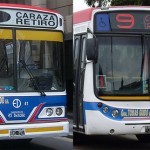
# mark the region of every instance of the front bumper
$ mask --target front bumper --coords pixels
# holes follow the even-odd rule
[[[4,125],[0,125],[0,139],[24,139],[40,137],[63,136],[67,136],[69,133],[69,122],[67,121],[63,121],[65,122],[49,123],[45,123],[27,124],[18,124]],[[17,132],[18,131],[23,131],[23,134],[21,135],[16,135],[18,134],[12,135],[12,133],[13,131]]]
[[[102,114],[98,111],[92,111],[89,110],[85,111],[86,115],[85,132],[86,134],[91,135],[106,135],[111,134],[115,135],[128,134],[150,134],[150,120],[143,120],[143,119],[139,121],[121,121],[113,120],[109,118],[107,118]],[[147,128],[149,129],[149,132],[146,131],[148,131]]]

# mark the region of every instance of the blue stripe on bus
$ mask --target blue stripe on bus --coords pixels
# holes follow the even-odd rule
[[[97,105],[97,102],[84,102],[84,109],[87,110],[98,110],[97,107],[98,109]]]
[[[84,102],[83,104],[84,112],[83,110],[84,116],[84,124],[86,124],[86,115],[85,111],[88,110],[97,110],[96,105],[97,107],[97,102]]]
[[[66,106],[66,95],[55,95],[53,96],[12,96],[0,97],[0,110],[3,115],[3,116],[7,121],[22,120],[27,120],[34,108],[35,108],[41,104],[42,102],[43,104],[38,114],[37,115],[38,115],[44,107],[59,106]],[[35,119],[38,119],[36,115],[36,117]]]
[[[102,114],[107,118],[118,121],[127,121],[144,120],[149,120],[150,118],[150,109],[136,109],[120,108],[114,107],[107,105],[103,103],[101,107],[98,107],[98,102],[84,102],[84,119],[85,117],[84,121],[86,125],[86,119],[87,117],[85,113],[86,110],[97,111]],[[118,115],[117,116],[113,116],[112,113],[113,112],[115,111],[118,111]],[[104,112],[104,108],[106,107],[108,108],[108,112]]]
[[[98,102],[84,102],[84,113],[86,110],[97,111],[102,114],[107,118],[114,119],[112,120],[117,120],[118,121],[123,119],[123,117],[119,116],[115,118],[113,117],[112,116],[112,112],[115,108],[108,106],[109,108],[109,112],[108,113],[104,113],[103,110],[103,108],[107,105],[103,104],[101,108],[98,107]],[[84,122],[86,125],[86,117],[88,116],[84,115]],[[118,107],[117,110],[119,110]]]

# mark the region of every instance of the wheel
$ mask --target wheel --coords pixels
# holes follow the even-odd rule
[[[81,134],[83,133],[74,132],[73,135],[73,143],[74,145],[82,143],[86,140],[87,135]]]
[[[139,134],[135,136],[137,137],[137,139],[141,142],[146,143],[150,142],[150,134]]]

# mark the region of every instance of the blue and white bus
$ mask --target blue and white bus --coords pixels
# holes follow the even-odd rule
[[[64,21],[63,17],[59,13],[46,9],[37,7],[12,4],[0,4],[0,139],[31,139],[36,137],[57,136],[64,136],[68,135],[69,129],[69,124],[66,115],[66,97],[64,67],[64,50],[63,46],[64,40],[64,27],[63,25]]]
[[[92,8],[74,13],[74,87],[75,91],[74,98],[74,131],[83,133],[89,135],[107,135],[132,134],[136,135],[139,140],[146,141],[150,141],[150,68],[150,44],[150,6],[120,6],[116,7],[104,8]]]

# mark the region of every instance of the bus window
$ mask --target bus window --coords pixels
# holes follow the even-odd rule
[[[18,52],[19,63],[18,67],[18,91],[33,91],[37,90],[54,91],[59,91],[63,90],[64,87],[63,82],[63,75],[62,66],[63,68],[62,62],[61,64],[63,58],[62,43],[61,41],[53,41],[53,39],[37,39],[33,36],[30,40],[27,40],[26,33],[25,33],[21,31],[18,32],[23,34],[18,34],[18,40],[17,40],[20,44]],[[31,31],[32,34],[36,33],[36,31]],[[50,32],[45,32],[45,36],[46,35]],[[25,34],[24,38],[22,35]]]
[[[144,59],[145,59],[144,54],[147,53],[142,50],[142,45],[141,38],[139,37],[100,37],[99,40],[99,49],[98,62],[96,65],[96,86],[99,94],[102,95],[119,95],[127,95],[148,94],[145,92],[143,92],[144,81],[142,76],[142,72],[145,72],[143,65]]]

